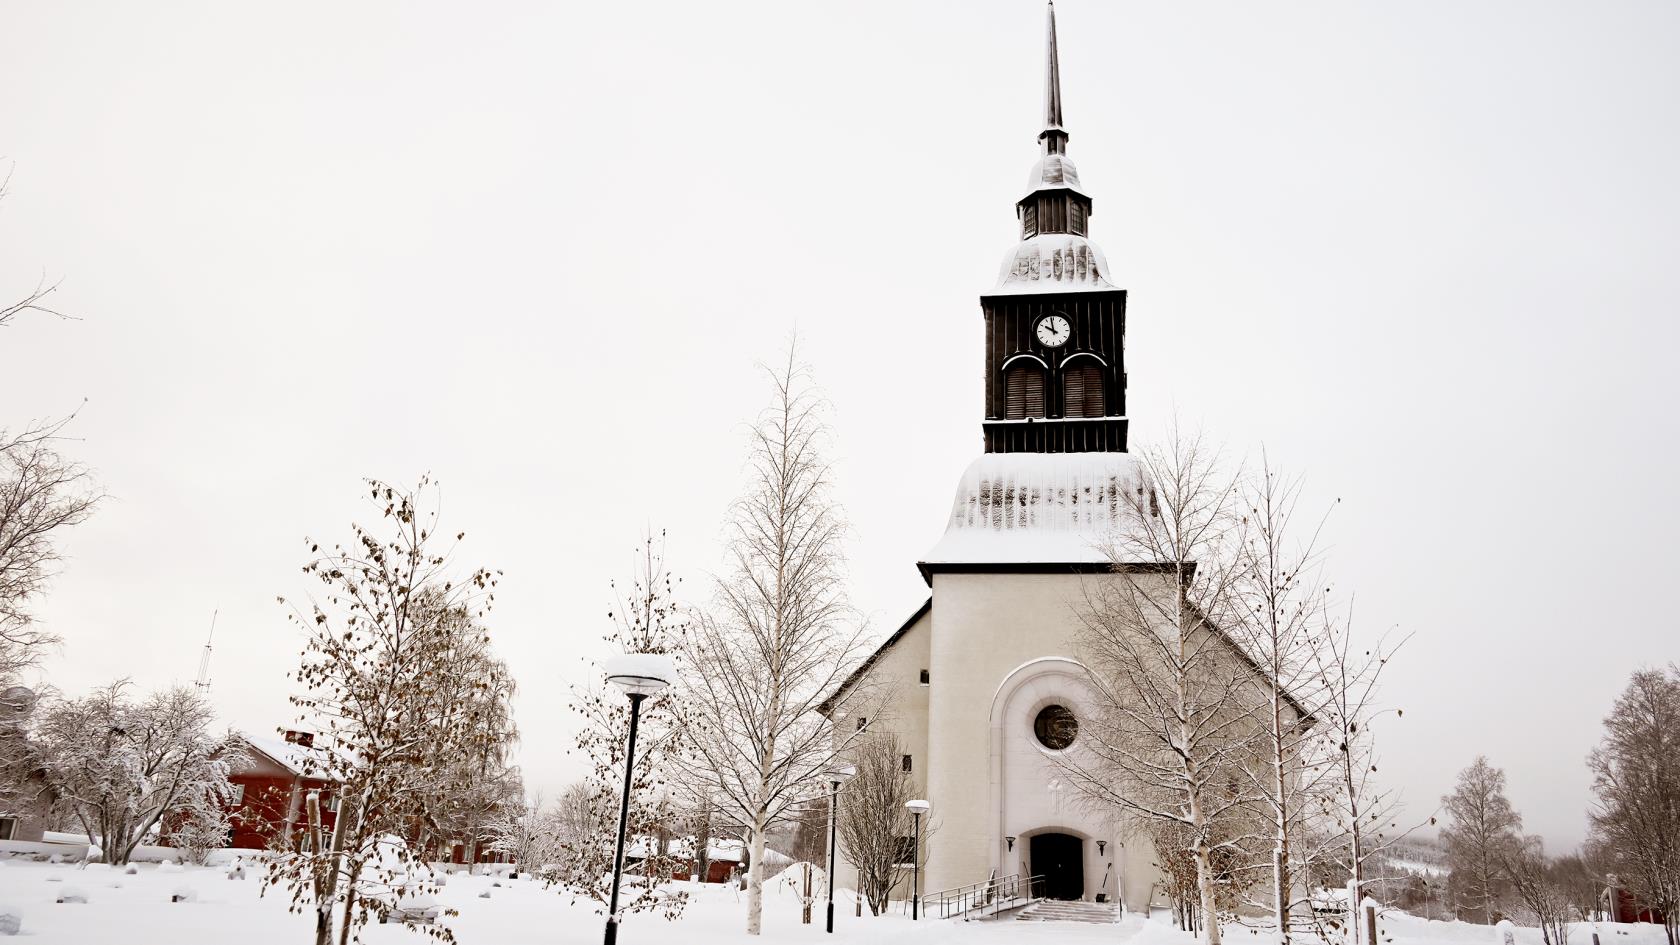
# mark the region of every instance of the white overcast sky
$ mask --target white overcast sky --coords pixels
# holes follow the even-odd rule
[[[16,169],[0,215],[0,296],[63,276],[57,302],[82,320],[28,319],[0,334],[0,425],[82,409],[68,450],[94,467],[113,499],[66,541],[71,560],[40,613],[67,642],[45,677],[69,693],[124,675],[146,688],[193,678],[212,611],[219,608],[212,694],[229,723],[264,732],[289,718],[287,675],[300,645],[274,598],[301,593],[305,535],[335,540],[368,515],[359,478],[441,479],[447,524],[468,530],[461,560],[506,570],[492,629],[520,681],[521,761],[534,788],[573,777],[565,684],[588,676],[611,595],[644,528],[668,528],[670,561],[696,592],[717,563],[724,510],[740,483],[743,426],[768,395],[753,364],[774,356],[795,328],[833,405],[839,497],[850,513],[855,601],[886,634],[927,594],[913,564],[939,537],[958,475],[980,448],[981,294],[1016,235],[1012,208],[1034,159],[1041,114],[1043,6],[1037,2],[437,4],[11,3],[0,5],[0,154]],[[1367,629],[1416,633],[1388,680],[1405,717],[1382,727],[1383,764],[1422,815],[1478,751],[1508,770],[1513,801],[1556,848],[1580,841],[1589,792],[1583,760],[1630,670],[1680,658],[1674,610],[1663,604],[1676,562],[1674,359],[1680,276],[1680,6],[1666,2],[1154,4],[1068,0],[1058,9],[1069,148],[1097,205],[1092,232],[1130,296],[1128,336],[1134,442],[1156,437],[1172,414],[1308,475],[1313,508],[1337,498],[1332,569]]]

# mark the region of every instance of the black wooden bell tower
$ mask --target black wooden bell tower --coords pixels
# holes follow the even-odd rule
[[[1125,291],[1111,284],[1103,254],[1087,239],[1093,200],[1082,191],[1075,166],[1066,156],[1067,134],[1063,127],[1054,8],[1049,9],[1046,85],[1046,128],[1039,136],[1043,152],[1032,174],[1028,193],[1016,204],[1022,237],[1006,258],[997,287],[981,299],[985,325],[986,391],[985,448],[987,452],[1123,452],[1127,450],[1126,375],[1124,360]]]

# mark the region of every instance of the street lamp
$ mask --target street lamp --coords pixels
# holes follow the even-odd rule
[[[827,867],[828,879],[827,932],[832,934],[834,929],[834,901],[835,870],[837,859],[837,795],[841,784],[856,774],[856,769],[854,765],[841,763],[833,766],[825,772],[825,778],[829,781],[831,788],[829,819],[830,845]]]
[[[629,805],[633,779],[633,765],[640,704],[647,698],[666,688],[675,676],[675,669],[670,657],[659,654],[624,654],[608,660],[604,668],[607,680],[621,688],[630,698],[631,712],[626,755],[626,769],[614,862],[609,914],[605,931],[604,945],[616,945],[619,920],[618,909],[620,879],[622,874]]]
[[[920,839],[920,820],[922,815],[928,811],[931,805],[926,799],[915,799],[906,802],[905,807],[913,813],[915,827],[913,839],[913,874],[912,917],[915,922],[919,917],[919,861]]]

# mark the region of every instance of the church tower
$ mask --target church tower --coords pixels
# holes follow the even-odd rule
[[[1038,159],[1016,208],[1020,238],[1005,256],[996,284],[980,298],[985,332],[984,450],[969,463],[958,482],[942,536],[917,563],[930,596],[824,704],[824,714],[848,737],[867,729],[896,736],[903,765],[940,824],[937,841],[922,849],[922,889],[931,910],[948,901],[938,893],[1005,877],[1042,876],[1046,895],[1146,909],[1161,881],[1147,838],[1130,836],[1104,812],[1081,802],[1056,758],[1080,749],[1079,726],[1101,703],[1080,660],[1083,610],[1093,590],[1109,582],[1163,582],[1158,568],[1116,560],[1118,543],[1148,490],[1137,457],[1128,452],[1124,342],[1126,292],[1114,285],[1107,261],[1088,237],[1093,205],[1070,158],[1063,116],[1054,6],[1048,10],[1044,120]]]
[[[986,361],[984,442],[987,453],[1125,452],[1127,445],[1124,351],[1125,291],[1112,285],[1106,259],[1087,236],[1094,203],[1082,188],[1075,165],[1067,155],[1068,134],[1063,123],[1054,4],[1048,9],[1044,129],[1038,136],[1042,152],[1029,177],[1026,194],[1016,204],[1021,240],[1007,253],[995,289],[981,299],[986,335]]]

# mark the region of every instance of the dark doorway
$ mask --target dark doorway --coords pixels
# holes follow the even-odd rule
[[[1030,874],[1044,876],[1044,896],[1051,899],[1082,900],[1084,889],[1082,840],[1074,836],[1058,833],[1047,833],[1030,837]]]

